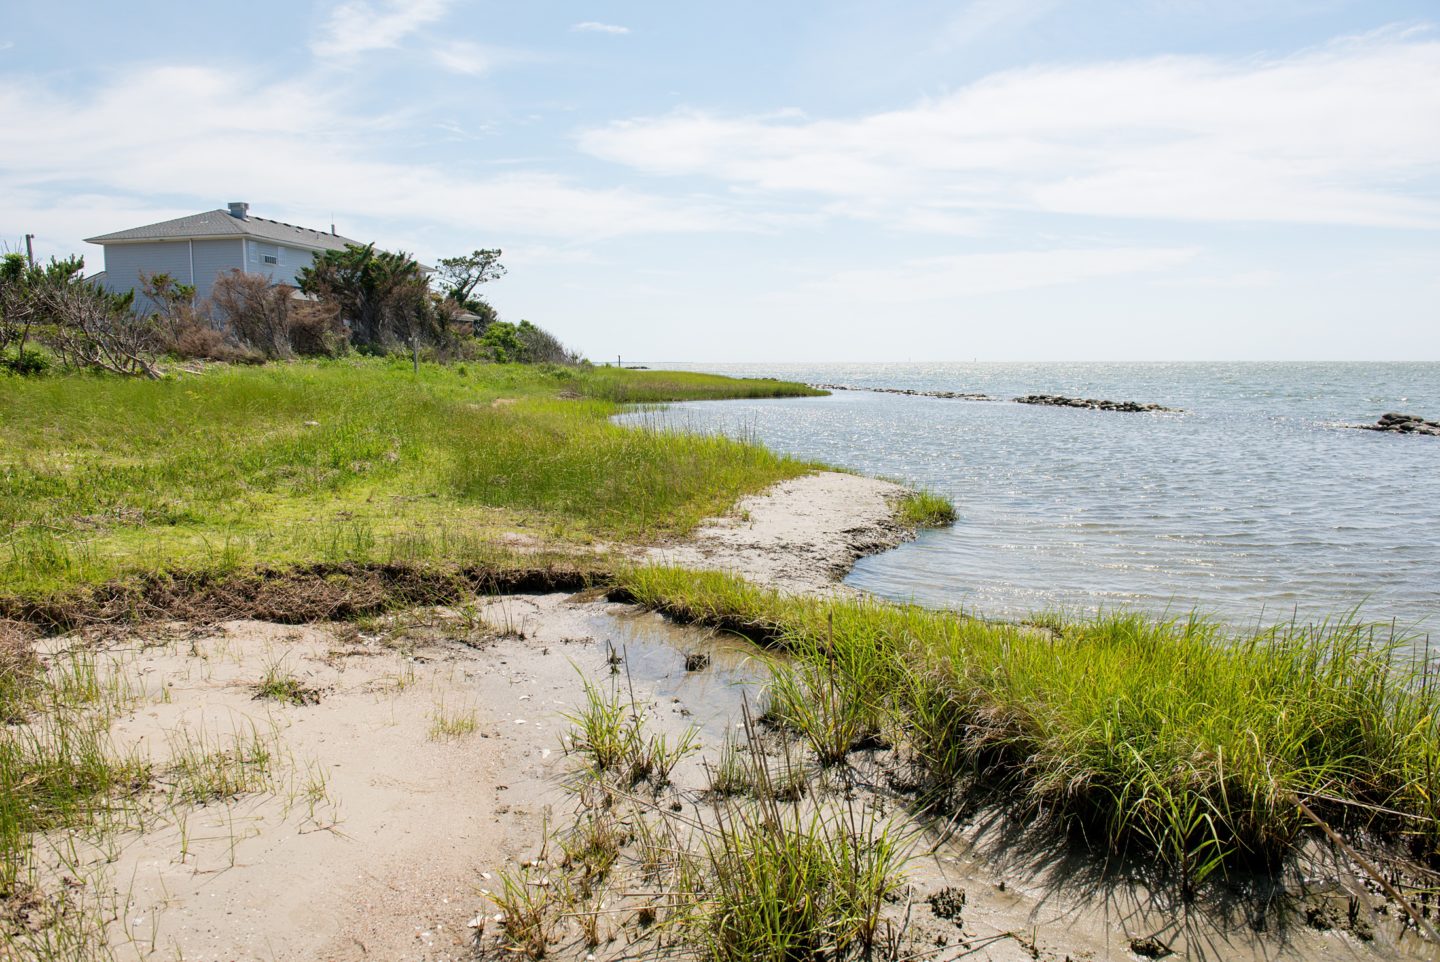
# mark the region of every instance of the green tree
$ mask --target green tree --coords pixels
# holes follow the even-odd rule
[[[440,259],[436,275],[442,293],[465,309],[484,316],[485,311],[474,306],[489,307],[483,300],[476,298],[475,291],[478,286],[504,277],[508,270],[498,262],[503,250],[497,249],[478,249],[467,255]]]
[[[84,257],[73,256],[62,259],[53,257],[44,264],[32,265],[20,253],[8,253],[0,261],[0,352],[16,343],[22,356],[32,330],[38,325],[54,323],[53,308],[56,293],[83,283]]]
[[[505,321],[494,321],[479,338],[482,347],[495,363],[520,363],[528,360],[525,347],[519,336],[516,326]]]
[[[442,318],[431,303],[431,295],[423,271],[414,259],[402,252],[377,251],[373,245],[350,245],[341,250],[331,250],[317,257],[311,266],[301,270],[297,280],[301,291],[337,306],[342,319],[349,325],[352,343],[362,348],[383,350],[416,339],[437,340],[443,332]]]

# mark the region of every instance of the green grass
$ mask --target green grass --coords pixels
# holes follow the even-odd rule
[[[830,393],[801,384],[764,378],[736,379],[718,375],[691,372],[647,371],[602,367],[590,369],[578,376],[584,395],[619,403],[658,403],[675,401],[750,398],[825,396]]]
[[[0,899],[25,879],[30,866],[29,845],[35,833],[76,828],[96,832],[131,826],[137,813],[130,796],[149,783],[150,769],[140,758],[116,753],[107,734],[111,717],[130,697],[121,684],[99,676],[93,656],[85,652],[52,655],[47,666],[28,652],[18,641],[0,648],[0,715],[5,721],[0,733]]]
[[[957,517],[955,508],[951,502],[942,496],[926,490],[908,491],[900,504],[897,519],[903,525],[914,528],[943,527],[953,524]]]
[[[654,541],[683,533],[707,516],[722,513],[739,497],[810,469],[806,464],[723,438],[615,426],[608,421],[624,402],[812,393],[804,386],[685,373],[483,365],[456,369],[424,364],[417,377],[405,362],[357,359],[225,369],[155,382],[83,376],[8,380],[0,398],[0,596],[33,596],[147,572],[187,570],[228,571],[319,562],[462,562],[493,545],[496,533],[516,530],[545,545]]]
[[[893,827],[855,803],[808,811],[775,801],[773,793],[753,804],[739,804],[726,799],[718,803],[716,828],[704,834],[698,877],[704,880],[696,910],[680,927],[683,934],[703,947],[715,962],[841,958],[852,952],[868,958],[876,946],[882,907],[900,888],[906,849]]]
[[[276,662],[268,666],[261,678],[253,687],[255,699],[271,700],[296,706],[319,704],[320,694],[316,689],[304,685],[299,678],[286,671],[280,663]]]
[[[1296,804],[1302,800],[1343,832],[1371,832],[1412,843],[1424,856],[1440,855],[1440,695],[1396,639],[1350,620],[1232,634],[1203,619],[1156,620],[1133,614],[1115,614],[1084,621],[1056,621],[1052,630],[984,622],[950,613],[872,601],[793,598],[761,589],[726,575],[645,567],[622,574],[621,585],[637,602],[681,618],[742,631],[784,647],[798,656],[789,687],[780,685],[781,712],[833,758],[875,726],[922,763],[939,798],[979,777],[1105,841],[1110,849],[1158,856],[1194,884],[1215,868],[1240,862],[1274,863],[1293,851],[1310,826]]]

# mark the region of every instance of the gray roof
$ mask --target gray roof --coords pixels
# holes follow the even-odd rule
[[[218,209],[90,238],[86,242],[100,244],[178,239],[246,237],[318,250],[341,249],[347,244],[360,243],[346,237],[255,216],[234,217],[226,209]]]

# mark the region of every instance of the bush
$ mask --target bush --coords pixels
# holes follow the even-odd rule
[[[579,354],[564,347],[553,335],[527,320],[523,320],[517,325],[499,320],[491,323],[477,340],[485,356],[497,363],[545,363],[571,365],[579,363]]]
[[[211,298],[222,325],[243,345],[270,359],[281,359],[293,356],[290,337],[290,301],[294,289],[284,285],[271,285],[266,277],[233,270],[220,276],[213,285]]]
[[[234,363],[260,363],[265,359],[262,355],[234,341],[223,332],[206,324],[198,323],[181,329],[169,346],[169,353],[179,358]]]
[[[48,355],[40,351],[31,349],[23,349],[13,356],[0,356],[0,367],[15,375],[26,376],[38,376],[44,374],[52,365],[52,360]]]
[[[526,320],[522,320],[516,329],[516,335],[523,348],[525,361],[529,363],[546,363],[572,365],[580,360],[579,354],[567,348],[556,338],[548,332]]]
[[[296,355],[304,357],[339,357],[348,351],[348,337],[337,306],[323,302],[292,299],[289,307],[290,317],[289,335],[291,348]]]

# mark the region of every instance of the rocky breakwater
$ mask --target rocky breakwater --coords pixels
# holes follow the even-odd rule
[[[1117,401],[1082,398],[1076,398],[1054,395],[1039,394],[1013,398],[1016,403],[1079,408],[1097,410],[1124,412],[1168,412],[1177,413],[1179,409],[1166,407],[1158,404],[1129,401]]]
[[[985,401],[992,401],[997,399],[982,393],[943,391],[923,391],[919,390],[879,387],[863,387],[834,384],[816,383],[807,386],[819,390],[844,391],[860,391],[923,397]]]
[[[1440,436],[1440,422],[1426,420],[1416,415],[1393,413],[1385,413],[1374,425],[1358,425],[1363,429],[1383,432]]]

